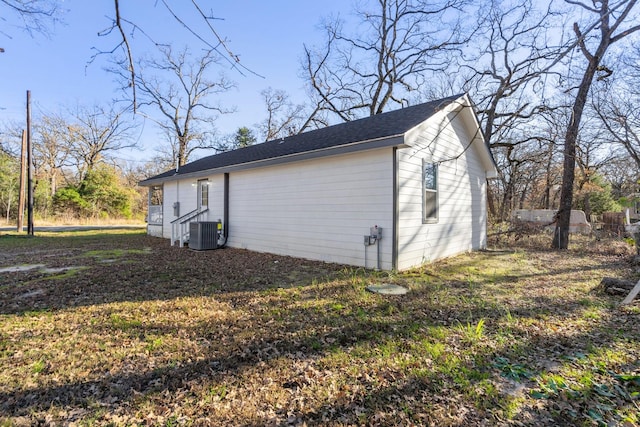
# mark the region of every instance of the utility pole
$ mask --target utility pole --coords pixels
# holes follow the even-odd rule
[[[24,210],[25,200],[25,190],[26,166],[26,132],[24,129],[22,132],[21,159],[21,164],[19,190],[18,214],[17,223],[17,231],[22,233],[23,229]]]
[[[34,235],[33,216],[33,206],[34,202],[33,191],[33,172],[32,157],[31,134],[31,94],[30,90],[27,90],[27,104],[26,108],[27,118],[26,139],[27,143],[27,160],[28,202],[28,220],[27,231],[28,235],[32,236]]]

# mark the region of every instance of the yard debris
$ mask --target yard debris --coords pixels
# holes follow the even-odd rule
[[[634,287],[635,283],[627,280],[614,278],[610,277],[603,277],[600,283],[599,287],[606,293],[612,295],[627,295]]]
[[[625,305],[630,304],[640,291],[640,281],[638,281],[638,282],[625,298],[622,302],[621,305]]]
[[[634,284],[633,282],[627,280],[605,277],[600,282],[599,288],[603,289],[605,293],[612,295],[626,295],[626,298],[622,301],[621,305],[625,305],[631,303],[637,296],[640,292],[640,281]]]

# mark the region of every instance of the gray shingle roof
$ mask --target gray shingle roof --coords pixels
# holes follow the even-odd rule
[[[338,147],[359,142],[388,138],[401,135],[422,122],[444,107],[463,95],[456,95],[450,97],[388,112],[303,133],[285,138],[217,154],[199,159],[182,166],[177,172],[173,169],[140,182],[141,185],[164,180],[168,178],[178,178],[183,175],[248,163]]]

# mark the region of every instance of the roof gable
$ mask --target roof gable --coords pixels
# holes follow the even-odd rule
[[[405,133],[405,143],[410,146],[416,145],[416,138],[428,128],[437,129],[441,129],[446,123],[455,119],[461,123],[467,133],[468,143],[465,142],[466,148],[462,147],[464,151],[472,147],[485,170],[488,179],[498,178],[497,166],[490,150],[483,137],[478,119],[475,112],[475,107],[467,94],[461,96],[453,101],[448,103],[435,114]]]
[[[450,97],[400,109],[295,135],[285,138],[266,142],[202,158],[181,166],[178,170],[173,169],[140,182],[140,185],[151,185],[169,180],[178,179],[183,176],[190,176],[201,172],[217,170],[234,166],[276,159],[372,141],[388,139],[402,135],[427,119],[463,95],[456,95]]]

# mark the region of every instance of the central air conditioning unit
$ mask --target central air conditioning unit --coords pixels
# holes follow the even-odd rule
[[[189,230],[190,232],[189,243],[188,245],[190,249],[197,250],[210,250],[219,248],[218,247],[219,230],[222,228],[220,222],[205,221],[207,222],[191,222]]]

